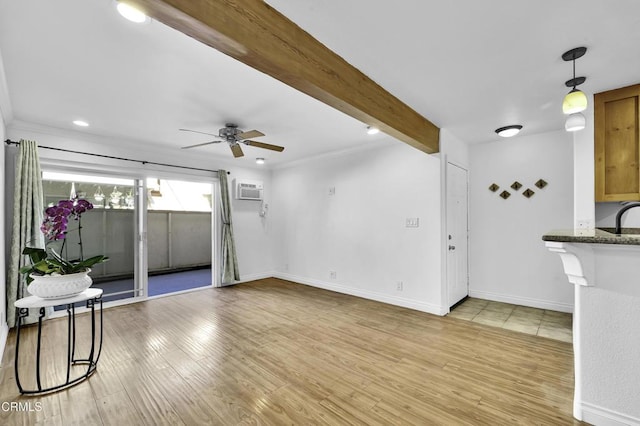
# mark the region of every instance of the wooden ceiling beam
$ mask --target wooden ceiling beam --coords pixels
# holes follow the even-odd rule
[[[276,10],[261,0],[126,0],[153,18],[240,61],[342,112],[367,124],[376,126],[386,133],[424,152],[434,153],[439,151],[439,128],[388,92]]]

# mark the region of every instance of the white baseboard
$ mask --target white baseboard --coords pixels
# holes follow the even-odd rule
[[[236,283],[236,284],[248,282],[263,279],[274,277],[276,273],[275,271],[269,271],[267,272],[257,273],[245,275],[241,275],[240,280],[234,283]]]
[[[6,347],[6,344],[8,336],[9,328],[6,322],[3,322],[0,326],[0,366],[1,364],[3,359],[4,351]]]
[[[270,278],[275,276],[275,271],[267,271],[269,272],[264,272],[245,275],[241,275],[240,280],[229,283],[224,283],[219,287],[225,287],[248,282],[263,279]]]
[[[581,402],[583,421],[598,426],[640,426],[640,418],[636,418],[585,402]]]
[[[573,304],[563,303],[523,297],[504,294],[473,290],[470,289],[468,296],[482,299],[507,303],[518,305],[563,312],[572,313],[573,311]]]
[[[385,294],[351,287],[310,278],[302,277],[286,273],[278,272],[274,272],[272,276],[278,278],[328,290],[336,292],[350,295],[394,305],[432,314],[442,316],[448,313],[448,309],[438,305],[395,296]]]

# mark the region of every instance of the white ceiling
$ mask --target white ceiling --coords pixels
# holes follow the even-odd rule
[[[259,129],[267,135],[258,140],[287,147],[282,154],[243,146],[246,158],[236,160],[247,166],[263,155],[272,166],[327,152],[384,141],[386,136],[366,136],[363,124],[155,21],[140,26],[119,17],[111,0],[0,0],[0,44],[14,120],[70,130],[72,119],[83,118],[92,124],[85,132],[112,137],[115,145],[125,138],[177,150],[182,146],[208,141],[206,136],[178,131],[179,127],[214,133],[228,121],[237,122],[244,130]],[[559,58],[564,51],[584,44],[590,50],[576,63],[577,74],[588,76],[582,88],[587,94],[640,82],[640,3],[636,0],[491,1],[463,0],[432,2],[421,0],[382,1],[268,0],[273,6],[404,102],[435,123],[470,144],[495,140],[494,128],[509,124],[523,124],[523,135],[562,129],[564,120],[559,106],[567,90],[563,83],[572,76],[571,64]],[[193,149],[195,155],[209,155],[228,159],[231,155],[227,146],[219,144]]]

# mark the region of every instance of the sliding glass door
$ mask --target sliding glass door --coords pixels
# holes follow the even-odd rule
[[[213,207],[212,184],[186,181],[149,178],[147,182],[147,194],[148,296],[154,296],[212,285],[212,211]]]
[[[154,178],[144,179],[103,176],[62,171],[48,170],[43,173],[45,205],[52,206],[75,195],[92,203],[93,208],[82,214],[82,248],[74,238],[77,233],[72,231],[64,244],[65,256],[74,260],[81,256],[80,247],[85,258],[101,254],[108,256],[110,261],[93,266],[91,274],[93,286],[104,289],[103,301],[110,301],[137,297],[154,296],[188,290],[212,285],[212,238],[213,184],[209,183]],[[80,223],[69,223],[70,231]]]
[[[63,247],[65,256],[72,259],[81,257],[80,248],[85,259],[100,254],[108,255],[109,261],[93,266],[91,274],[93,286],[104,290],[104,301],[123,299],[144,295],[141,280],[137,278],[138,243],[138,228],[137,213],[140,208],[140,203],[136,195],[140,181],[132,178],[111,177],[62,172],[46,171],[43,174],[43,187],[46,206],[56,205],[60,200],[70,199],[75,195],[92,203],[94,208],[82,214],[81,218],[82,234],[82,248],[74,238],[77,233],[71,232]],[[81,224],[71,220],[67,229],[77,227]]]

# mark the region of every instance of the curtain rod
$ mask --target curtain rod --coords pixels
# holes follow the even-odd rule
[[[175,165],[163,163],[154,162],[150,161],[138,160],[125,158],[85,152],[70,150],[61,148],[42,146],[37,146],[40,148],[71,153],[78,154],[93,156],[124,161],[137,162],[143,164],[143,165],[148,164],[162,166],[185,169],[209,172],[217,173],[219,170],[214,170],[198,168],[186,166]],[[11,141],[10,139],[6,139],[4,144],[11,145],[15,145],[19,146],[21,142]],[[226,174],[231,174],[228,170]]]

